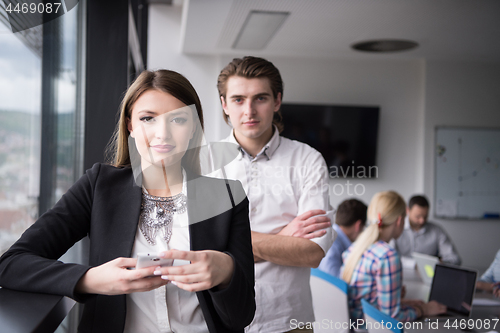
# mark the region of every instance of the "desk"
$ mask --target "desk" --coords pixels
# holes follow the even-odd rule
[[[470,319],[474,320],[474,325],[475,329],[471,331],[464,331],[459,328],[445,327],[446,324],[453,325],[455,319],[451,319],[447,322],[445,318],[425,320],[414,322],[421,323],[421,328],[416,325],[412,327],[405,328],[404,333],[425,333],[458,332],[462,333],[467,332],[488,332],[493,331],[500,332],[500,305],[494,306],[479,306],[473,304]],[[416,270],[404,268],[403,273],[403,285],[405,285],[407,293],[405,298],[410,299],[419,299],[427,301],[430,293],[430,286],[426,286],[422,281]],[[474,294],[474,299],[485,299],[498,300],[490,293],[478,291]],[[490,328],[484,328],[487,319],[490,321]],[[408,326],[413,323],[407,323]],[[480,325],[484,327],[477,328]],[[496,324],[496,328],[492,327]],[[456,323],[461,323],[460,320]]]
[[[403,271],[403,284],[406,290],[406,294],[405,299],[418,299],[427,302],[429,297],[430,291],[430,286],[424,284],[421,278],[416,269],[409,269],[405,268]]]
[[[46,294],[31,293],[16,291],[0,288],[0,330],[3,332],[29,332],[38,333],[53,332],[60,324],[74,305],[75,301],[66,297]]]

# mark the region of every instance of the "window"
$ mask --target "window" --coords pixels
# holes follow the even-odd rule
[[[83,173],[84,169],[103,159],[103,151],[113,131],[116,122],[115,115],[120,101],[128,83],[146,66],[147,34],[147,4],[145,0],[124,1],[120,0],[100,2],[65,0],[62,6],[76,6],[64,8],[64,15],[37,27],[12,33],[4,4],[15,0],[0,1],[0,184],[0,254],[7,250],[36,219],[54,204]],[[67,262],[85,262],[89,244],[84,240],[65,254],[60,260]],[[79,309],[76,305],[60,326],[56,332],[75,332],[79,317]],[[129,25],[134,28],[132,32],[128,29]]]
[[[80,102],[82,97],[79,70],[81,46],[79,35],[79,10],[78,6],[53,21],[15,33],[11,30],[9,20],[2,3],[0,1],[0,93],[2,97],[0,101],[0,253],[5,252],[21,233],[60,198],[81,174],[82,164],[81,157],[82,127]]]
[[[40,173],[41,78],[41,28],[37,27],[23,33],[14,34],[7,25],[5,11],[0,7],[1,22],[0,27],[0,90],[2,97],[0,101],[0,252],[3,253],[37,217]]]

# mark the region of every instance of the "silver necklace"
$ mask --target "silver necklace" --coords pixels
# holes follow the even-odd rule
[[[150,195],[143,189],[142,193],[141,214],[140,212],[139,226],[142,233],[150,245],[155,245],[156,243],[155,239],[158,233],[161,232],[161,237],[168,243],[170,240],[172,233],[172,222],[174,213],[181,214],[186,212],[187,201],[185,196],[182,192],[172,197],[159,197]]]

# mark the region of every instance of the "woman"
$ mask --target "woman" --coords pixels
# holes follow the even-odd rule
[[[203,132],[203,117],[199,98],[188,80],[175,71],[144,71],[129,88],[121,105],[120,119],[111,144],[114,157],[113,165],[96,164],[64,195],[54,208],[39,218],[0,259],[0,285],[11,289],[65,295],[85,304],[79,332],[241,332],[251,321],[255,312],[253,259],[248,216],[248,203],[240,183],[201,177],[198,154]],[[72,245],[87,235],[90,239],[89,265],[67,264],[57,261]],[[137,252],[160,252],[162,257],[174,259],[174,266],[135,269]]]
[[[422,316],[437,315],[446,311],[446,307],[434,301],[427,303],[419,301],[408,301],[402,302],[401,298],[402,284],[402,271],[400,257],[393,247],[388,244],[391,240],[399,237],[403,231],[406,207],[404,200],[398,193],[391,191],[377,193],[372,199],[367,212],[368,226],[360,235],[356,241],[343,253],[344,265],[341,271],[341,278],[349,284],[349,307],[351,319],[354,320],[363,318],[361,302],[363,298],[376,305],[380,311],[400,321],[410,321]]]

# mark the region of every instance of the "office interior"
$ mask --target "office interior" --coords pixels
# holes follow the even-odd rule
[[[73,8],[55,20],[13,35],[5,5],[0,10],[0,243],[2,253],[38,215],[46,211],[87,168],[104,160],[104,150],[114,128],[119,102],[128,85],[143,68],[152,69],[166,68],[180,72],[190,80],[200,96],[204,110],[207,142],[219,140],[229,135],[230,127],[223,122],[216,83],[218,73],[232,58],[248,55],[260,56],[272,61],[281,72],[285,84],[284,102],[297,103],[381,106],[376,158],[379,175],[371,179],[350,179],[351,184],[360,184],[358,197],[367,204],[376,192],[389,189],[398,191],[406,199],[417,193],[425,193],[431,204],[430,219],[443,226],[456,245],[464,266],[485,271],[499,249],[500,220],[440,219],[434,217],[435,173],[435,127],[442,126],[500,128],[500,24],[498,18],[500,3],[495,0],[427,0],[404,2],[393,0],[362,1],[326,0],[251,0],[148,0],[111,1],[77,0]],[[262,49],[235,49],[234,41],[251,10],[288,12],[288,17]],[[420,46],[410,51],[386,53],[355,52],[350,46],[359,40],[385,39],[414,39]],[[331,202],[334,207],[348,197],[346,179],[331,179]],[[345,187],[343,193],[332,193],[335,183]],[[71,259],[80,260],[79,249]]]

